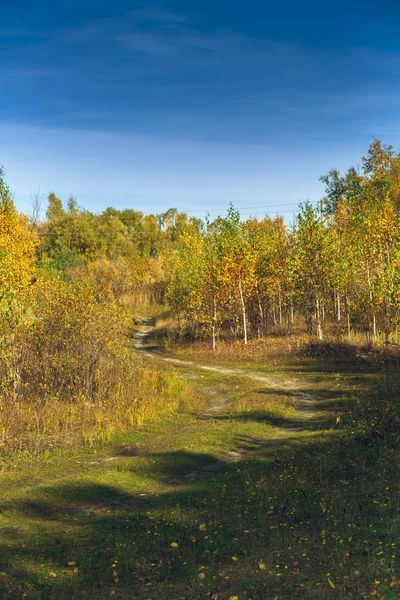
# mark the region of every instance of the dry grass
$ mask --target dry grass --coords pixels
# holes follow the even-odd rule
[[[4,461],[10,454],[20,451],[38,452],[46,449],[82,443],[94,443],[100,441],[109,441],[115,436],[147,423],[181,411],[189,404],[192,398],[192,393],[175,371],[159,373],[143,365],[141,360],[132,354],[129,372],[124,379],[113,381],[114,392],[102,401],[95,397],[90,399],[80,396],[74,396],[66,400],[50,397],[45,399],[35,398],[31,399],[23,398],[10,403],[4,397],[0,399],[1,423],[0,453]]]
[[[166,415],[178,412],[191,400],[189,389],[173,370],[160,372],[145,365],[133,348],[127,333],[130,322],[127,312],[114,301],[103,297],[86,281],[67,282],[45,278],[36,285],[30,312],[2,336],[0,348],[0,458],[18,451],[35,451],[67,445],[109,440],[114,436]]]
[[[399,369],[390,363],[375,362],[376,354],[347,356],[342,369],[333,355],[313,347],[290,354],[285,362],[279,342],[276,368],[265,375],[278,382],[296,378],[299,388],[316,396],[317,420],[297,409],[297,414],[283,413],[282,404],[288,411],[286,389],[254,382],[236,372],[263,372],[265,361],[247,366],[242,356],[230,373],[202,373],[190,365],[179,367],[203,393],[227,394],[227,413],[207,418],[171,418],[133,432],[103,447],[83,448],[71,459],[70,452],[60,452],[54,462],[34,459],[25,468],[2,474],[3,495],[1,521],[4,542],[0,546],[0,597],[32,600],[82,598],[169,598],[173,600],[203,598],[258,600],[263,598],[324,600],[399,599],[400,589],[398,575],[399,469],[398,433],[393,427],[393,415],[398,414]],[[231,450],[242,452],[241,459],[216,471],[201,467],[213,464]],[[268,347],[268,362],[273,363],[274,351]],[[260,356],[266,356],[267,350],[260,344]]]

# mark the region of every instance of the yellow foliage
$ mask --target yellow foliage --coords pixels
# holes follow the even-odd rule
[[[35,256],[35,249],[37,242],[37,238],[29,229],[24,217],[16,212],[15,208],[12,202],[2,202],[0,205],[0,293],[3,294],[6,290],[10,290],[15,294],[20,295],[25,292],[32,278],[34,268]]]

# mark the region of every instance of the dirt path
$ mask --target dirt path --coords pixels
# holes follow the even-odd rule
[[[250,379],[251,381],[263,383],[268,387],[279,390],[286,391],[296,399],[296,407],[304,413],[308,413],[311,418],[314,414],[314,410],[316,399],[315,395],[305,391],[298,391],[299,382],[295,380],[277,381],[270,377],[265,376],[253,371],[239,368],[205,364],[194,361],[184,360],[173,357],[167,357],[153,351],[146,350],[144,347],[147,337],[154,327],[154,322],[148,319],[144,323],[136,333],[134,337],[134,345],[136,349],[140,351],[143,356],[179,366],[196,368],[201,370],[219,373],[223,375],[238,377]],[[213,402],[217,404],[217,399]],[[212,405],[210,409],[212,412]]]
[[[198,381],[201,376],[192,370],[211,372],[230,377],[245,379],[264,384],[268,388],[288,394],[294,398],[296,408],[302,415],[303,419],[310,419],[315,416],[316,396],[306,391],[299,391],[299,382],[291,378],[284,381],[278,381],[270,376],[260,375],[257,371],[247,370],[235,367],[228,367],[216,364],[212,365],[206,364],[196,361],[186,360],[165,356],[154,350],[146,349],[146,341],[155,324],[153,319],[144,320],[134,336],[134,345],[141,355],[147,358],[176,366],[184,378],[197,390],[209,398],[208,405],[204,412],[202,417],[211,419],[226,416],[226,412],[229,402],[229,397],[217,382],[206,386]],[[209,472],[217,471],[225,466],[242,460],[249,451],[239,448],[228,452],[224,459],[219,460],[200,470]],[[296,430],[300,433],[305,427],[303,423],[295,424],[290,428],[280,431],[278,439],[283,440],[293,434]],[[200,471],[196,470],[184,476],[189,479],[197,477]],[[276,445],[277,438],[271,440],[271,445]],[[191,371],[187,372],[187,366]]]

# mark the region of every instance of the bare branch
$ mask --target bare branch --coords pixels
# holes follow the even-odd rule
[[[44,196],[39,187],[39,189],[32,192],[31,193],[32,214],[32,218],[31,222],[33,228],[40,221],[40,217],[42,202]]]

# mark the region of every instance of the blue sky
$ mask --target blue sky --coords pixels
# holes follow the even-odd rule
[[[318,179],[332,167],[343,169],[360,161],[374,135],[397,147],[400,140],[400,3],[396,0],[338,0],[334,3],[295,0],[231,2],[202,0],[147,3],[123,0],[10,2],[3,0],[0,27],[0,159],[20,210],[30,211],[30,193],[39,189],[45,194],[52,190],[65,199],[72,193],[84,207],[97,212],[108,206],[130,207],[147,212],[161,212],[171,206],[197,214],[224,209],[231,201],[246,214],[282,213],[289,220],[299,199],[317,201],[324,191]]]

